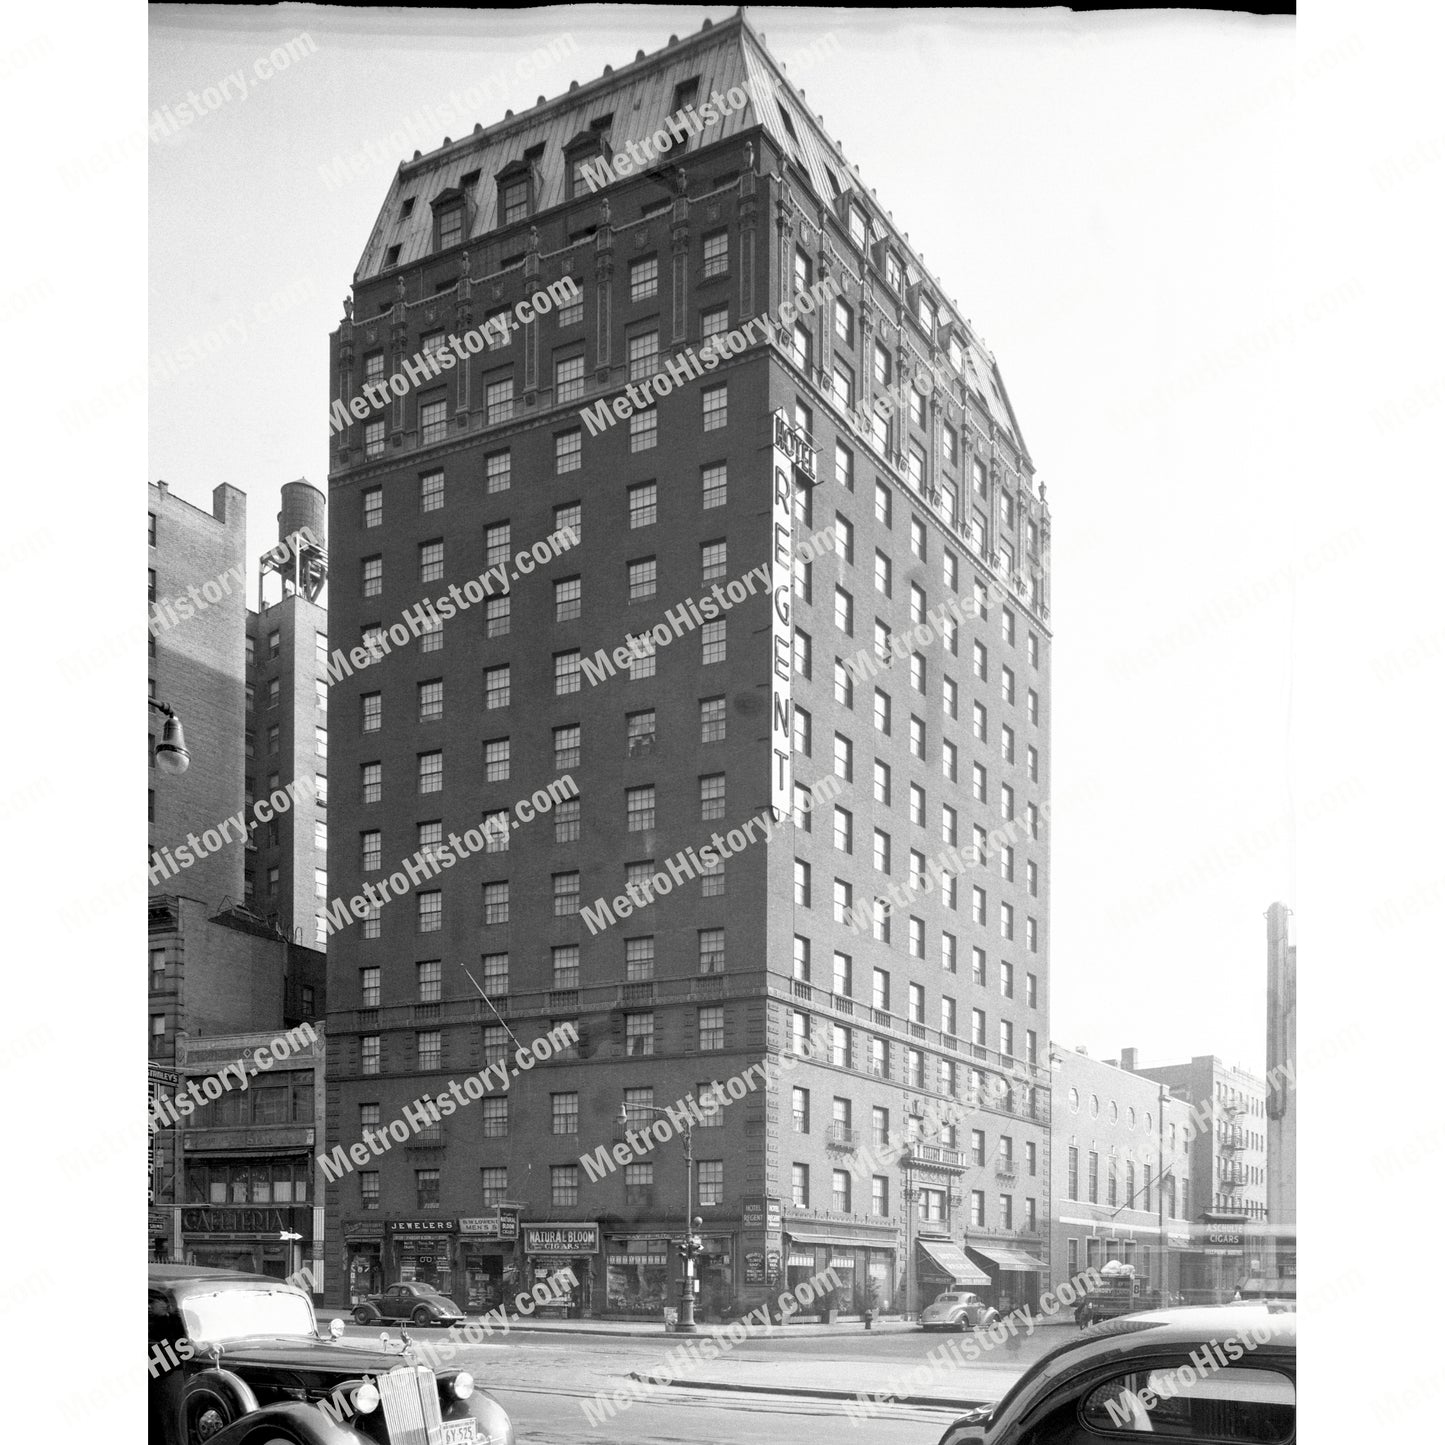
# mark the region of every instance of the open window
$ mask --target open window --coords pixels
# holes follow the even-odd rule
[[[1117,1373],[1088,1392],[1079,1408],[1079,1421],[1091,1432],[1107,1437],[1129,1437],[1145,1434],[1170,1439],[1248,1442],[1252,1445],[1280,1445],[1295,1438],[1295,1386],[1282,1372],[1240,1364],[1211,1369],[1212,1354],[1196,1364],[1184,1358],[1157,1366]]]

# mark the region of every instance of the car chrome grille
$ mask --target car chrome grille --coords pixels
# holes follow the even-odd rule
[[[442,1420],[435,1374],[428,1366],[404,1366],[379,1376],[377,1380],[387,1432],[391,1445],[432,1445],[441,1438]]]

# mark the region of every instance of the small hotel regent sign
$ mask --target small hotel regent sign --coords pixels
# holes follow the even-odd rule
[[[527,1254],[585,1254],[599,1252],[599,1226],[596,1222],[567,1225],[523,1225],[523,1247]]]

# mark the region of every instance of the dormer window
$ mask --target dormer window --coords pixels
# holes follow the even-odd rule
[[[679,114],[696,102],[699,93],[700,77],[694,76],[679,82],[675,87],[671,114]]]
[[[502,225],[509,225],[525,219],[530,213],[529,201],[530,189],[529,179],[525,176],[520,176],[499,184],[499,217]]]
[[[848,215],[848,226],[850,239],[860,247],[866,246],[867,230],[866,217],[862,209],[855,205],[850,205]]]
[[[964,368],[964,350],[961,340],[955,336],[949,341],[948,352],[949,360],[956,369],[961,372]]]
[[[927,296],[920,293],[918,300],[918,312],[919,324],[925,335],[931,338],[933,333],[935,321],[935,309]]]
[[[566,170],[568,199],[583,199],[608,184],[607,163],[611,154],[608,139],[612,117],[610,113],[593,121],[586,130],[576,135],[563,149]]]
[[[463,238],[464,206],[460,198],[437,212],[437,249],[442,250],[459,243]]]
[[[896,253],[890,250],[885,254],[885,278],[888,285],[896,292],[901,292],[903,288],[903,276],[901,263]]]

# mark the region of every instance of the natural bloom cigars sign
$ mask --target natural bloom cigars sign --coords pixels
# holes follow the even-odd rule
[[[599,1250],[599,1225],[595,1223],[569,1225],[523,1225],[523,1251],[530,1254],[562,1254],[595,1253]]]

